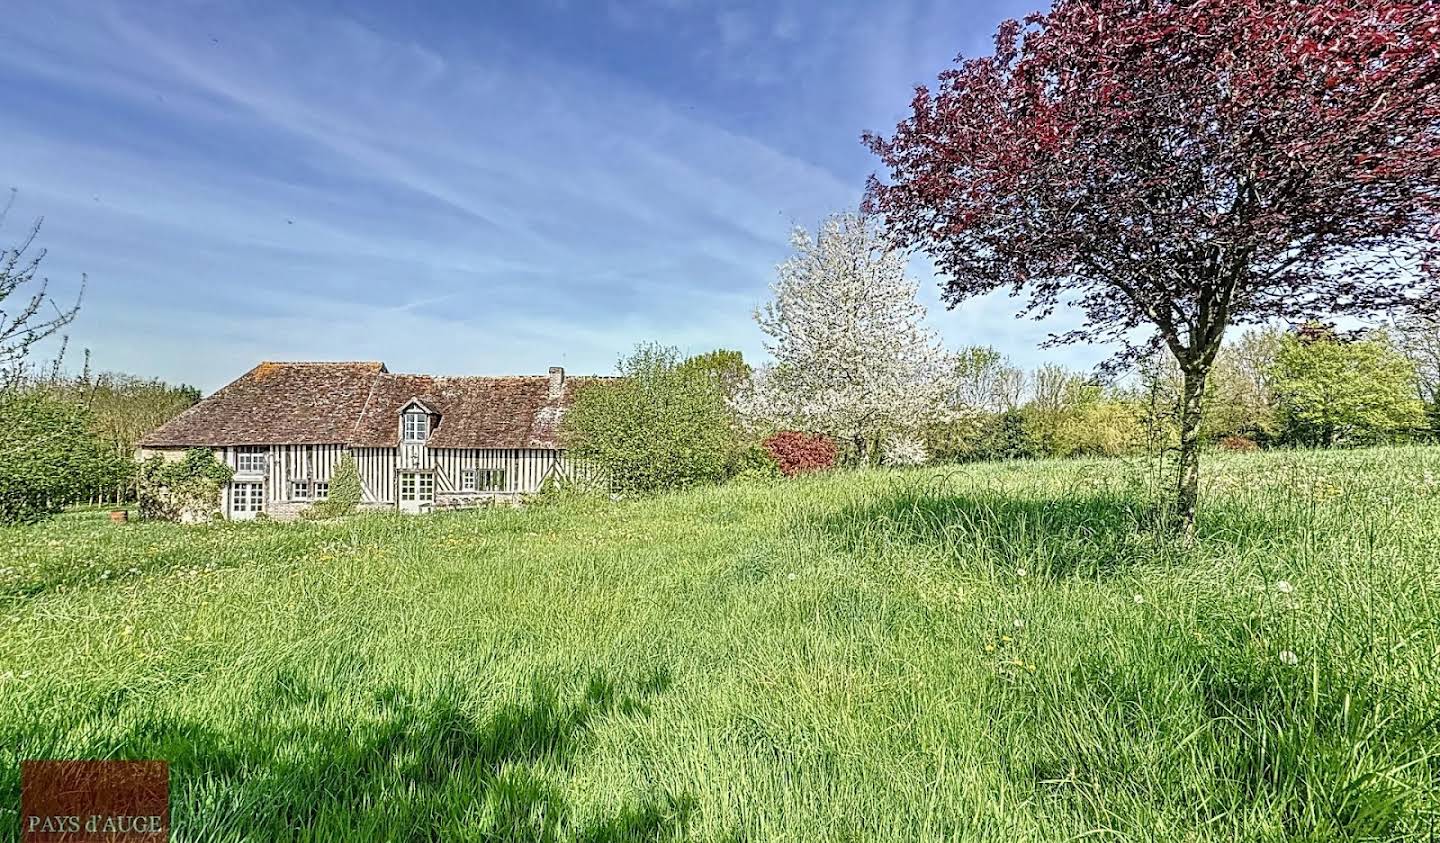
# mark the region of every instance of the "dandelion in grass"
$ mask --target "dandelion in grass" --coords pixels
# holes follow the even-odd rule
[[[1022,578],[1027,576],[1028,572],[1025,568],[1021,567],[1016,570],[1017,576]]]
[[[1133,594],[1133,602],[1138,605],[1139,604],[1143,604],[1146,602],[1145,597],[1141,594]]]
[[[1284,664],[1293,666],[1299,663],[1299,657],[1295,652],[1288,650],[1282,650],[1279,654],[1279,660]]]
[[[1275,585],[1275,590],[1282,594],[1291,594],[1294,590],[1293,585],[1286,580],[1281,579]]]
[[[1023,629],[1025,626],[1025,622],[1021,619],[1017,619],[1012,623],[1016,629]]]

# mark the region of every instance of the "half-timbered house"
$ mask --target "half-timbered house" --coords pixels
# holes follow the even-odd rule
[[[216,506],[229,518],[248,519],[262,512],[287,519],[328,495],[331,476],[344,453],[354,455],[362,482],[363,506],[413,512],[515,499],[538,490],[547,478],[565,469],[565,458],[559,439],[559,422],[579,383],[557,367],[538,377],[445,377],[391,373],[380,362],[264,362],[149,434],[140,442],[142,460],[158,454],[177,459],[189,448],[209,448],[235,473]]]

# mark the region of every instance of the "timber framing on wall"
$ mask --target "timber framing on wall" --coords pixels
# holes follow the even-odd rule
[[[263,483],[264,511],[284,518],[313,503],[316,489],[325,491],[342,457],[353,455],[361,479],[363,504],[373,507],[398,506],[401,473],[422,473],[432,476],[435,508],[493,499],[516,499],[537,491],[550,476],[569,476],[558,426],[578,387],[590,379],[566,378],[563,369],[553,368],[545,375],[516,377],[443,377],[391,373],[379,362],[332,363],[264,362],[150,434],[141,441],[142,454],[173,453],[194,447],[210,447],[236,474],[221,503],[226,514],[233,510],[236,484]],[[412,409],[427,414],[426,435],[407,438],[403,418]],[[467,471],[489,479],[485,489],[463,487]]]

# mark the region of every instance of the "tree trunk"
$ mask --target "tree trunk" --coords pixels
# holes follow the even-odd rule
[[[1180,409],[1180,445],[1178,483],[1175,515],[1181,529],[1187,534],[1193,532],[1199,488],[1199,467],[1200,429],[1203,412],[1203,400],[1208,370],[1200,366],[1185,366],[1183,370],[1183,383]]]

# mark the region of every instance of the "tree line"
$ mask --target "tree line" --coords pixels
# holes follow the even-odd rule
[[[135,459],[139,438],[200,399],[198,390],[190,386],[168,384],[160,380],[117,373],[90,374],[88,370],[78,375],[50,374],[40,378],[13,378],[0,393],[0,521],[30,520],[75,504],[118,504],[134,500],[137,478]]]
[[[37,343],[59,334],[79,314],[84,282],[73,303],[60,307],[50,294],[49,281],[39,273],[45,253],[34,246],[41,225],[37,220],[19,244],[0,251],[0,523],[34,520],[76,503],[119,503],[133,499],[137,475],[134,458],[139,440],[151,430],[200,399],[198,388],[113,372],[92,373],[88,351],[80,374],[64,374],[65,342],[49,364],[36,365],[30,355]],[[7,309],[6,302],[19,300],[20,306]],[[0,209],[0,224],[10,208]]]
[[[1252,329],[1221,348],[1207,382],[1199,441],[1237,451],[1268,447],[1336,447],[1440,439],[1440,381],[1434,367],[1426,367],[1422,351],[1440,344],[1440,321],[1418,319],[1387,328],[1342,332],[1323,324]],[[1184,380],[1173,360],[1163,353],[1138,361],[1134,371],[1112,383],[1050,363],[1026,372],[989,347],[971,347],[958,354],[955,403],[958,419],[926,426],[923,436],[934,458],[953,461],[1031,457],[1109,456],[1178,449],[1181,423],[1177,410]]]
[[[717,351],[686,359],[675,349],[645,344],[620,362],[618,378],[583,388],[565,423],[567,442],[576,456],[599,466],[622,492],[665,489],[740,476],[775,476],[798,464],[813,469],[833,464],[910,466],[930,462],[1176,453],[1184,435],[1184,372],[1169,352],[1161,349],[1106,377],[1049,363],[1024,371],[993,348],[976,345],[950,352],[927,322],[917,283],[906,277],[904,255],[889,247],[874,221],[848,213],[828,218],[814,235],[796,230],[792,256],[778,266],[771,299],[754,313],[771,359],[757,370],[736,351]],[[1382,328],[1344,331],[1323,323],[1253,328],[1220,347],[1207,379],[1204,401],[1209,408],[1196,432],[1195,443],[1243,451],[1266,447],[1334,447],[1440,439],[1440,319],[1420,316]],[[788,454],[828,455],[793,461]]]

